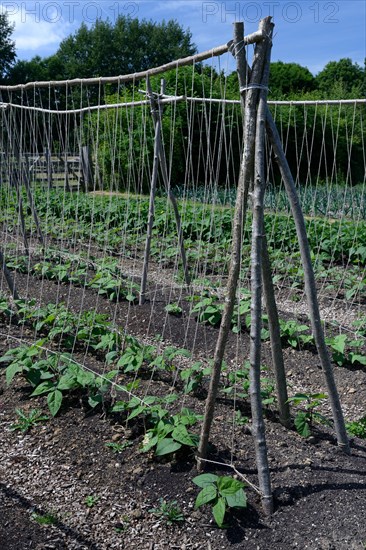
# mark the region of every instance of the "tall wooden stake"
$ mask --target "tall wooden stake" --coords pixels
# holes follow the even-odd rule
[[[154,98],[148,77],[146,81],[147,87],[147,93],[149,97],[151,106],[151,111],[155,127],[154,148],[154,158],[149,209],[149,219],[153,224],[154,212],[154,205],[151,203],[152,197],[155,201],[156,189],[156,181],[158,168],[160,163],[161,172],[165,188],[172,206],[175,218],[180,252],[186,285],[190,286],[190,278],[185,249],[180,216],[176,199],[171,189],[169,180],[165,153],[162,140],[161,119],[161,109],[158,102]],[[143,268],[140,295],[140,306],[145,300],[147,282],[147,274],[150,251],[151,235],[146,240],[146,245],[148,245],[148,250],[145,245]],[[162,93],[164,93],[164,81],[162,81]],[[152,229],[152,224],[150,230],[148,221],[148,234]]]
[[[323,371],[328,391],[334,421],[338,444],[346,453],[350,452],[349,442],[345,426],[343,414],[335,381],[332,367],[327,347],[326,346],[320,315],[314,273],[311,260],[310,249],[306,231],[305,222],[293,178],[282,147],[281,140],[269,109],[267,109],[267,132],[282,176],[294,219],[298,238],[302,263],[304,269],[305,289],[308,305],[312,329]]]
[[[83,177],[84,181],[85,191],[87,192],[94,189],[94,178],[92,160],[89,146],[83,146],[81,152],[81,164]]]
[[[45,244],[44,239],[37,212],[37,210],[34,202],[32,193],[30,185],[29,168],[27,160],[26,161],[26,166],[21,165],[20,168],[23,177],[22,178],[24,185],[26,189],[28,200],[37,230],[38,237],[43,247]],[[18,162],[21,163],[20,157]]]
[[[197,464],[199,471],[205,467],[203,461],[206,457],[210,431],[212,423],[221,372],[222,363],[228,335],[231,325],[240,270],[242,249],[243,229],[246,215],[249,189],[253,177],[255,132],[256,106],[258,89],[248,86],[248,75],[244,44],[244,26],[242,22],[234,23],[234,37],[233,42],[234,54],[236,58],[238,78],[241,91],[241,97],[244,116],[243,144],[244,146],[237,191],[233,223],[232,246],[227,287],[227,294],[215,352],[208,394],[206,401],[204,419],[201,431],[197,457]],[[257,63],[253,68],[253,82],[261,82],[262,67]]]
[[[17,198],[18,206],[18,211],[21,231],[23,239],[24,247],[26,255],[29,255],[29,246],[27,237],[26,232],[25,219],[24,215],[23,202],[20,187],[20,175],[18,169],[12,172],[11,179],[11,185],[15,186]]]
[[[3,253],[0,249],[0,263],[1,269],[2,269],[9,288],[14,300],[19,300],[19,296],[16,288],[14,280],[7,266],[6,265],[5,258]]]
[[[254,64],[257,60],[257,64],[263,68],[263,75],[260,80],[252,80],[250,85],[260,87],[256,124],[254,183],[252,202],[252,235],[251,258],[251,317],[250,340],[250,390],[252,421],[252,432],[255,445],[259,484],[262,495],[262,503],[264,511],[269,516],[273,511],[273,501],[267,454],[267,449],[263,414],[260,379],[261,375],[261,339],[262,317],[262,262],[264,215],[265,165],[265,134],[267,89],[269,77],[270,56],[273,26],[269,17],[261,22],[266,38],[256,48]]]
[[[274,290],[269,256],[267,242],[263,226],[262,261],[262,270],[263,290],[269,327],[273,368],[276,385],[277,401],[280,422],[287,428],[291,427],[290,409],[288,401],[288,397],[286,377],[280,332],[279,319]]]
[[[52,164],[51,152],[50,148],[47,147],[45,150],[46,167],[47,175],[47,184],[49,189],[52,189],[53,185],[53,181]]]
[[[145,244],[143,266],[140,290],[139,304],[141,305],[145,302],[146,298],[147,278],[152,236],[152,230],[154,221],[156,188],[159,162],[159,150],[158,137],[160,130],[160,120],[158,120],[155,126],[154,153],[152,174],[149,205],[148,218],[147,231]]]

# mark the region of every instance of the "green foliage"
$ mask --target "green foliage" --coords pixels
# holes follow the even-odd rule
[[[180,375],[181,380],[184,382],[184,393],[189,394],[187,393],[196,392],[201,389],[202,389],[202,385],[205,378],[210,375],[212,370],[211,367],[206,367],[204,368],[200,362],[194,362],[191,366],[181,370]]]
[[[28,412],[18,408],[15,411],[18,417],[18,421],[11,425],[11,430],[19,430],[25,433],[38,424],[46,421],[50,418],[43,414],[41,410],[37,409],[33,409]]]
[[[191,33],[174,20],[156,22],[127,17],[121,15],[113,22],[106,20],[98,19],[91,27],[83,23],[76,32],[62,40],[56,53],[50,57],[44,58],[37,56],[28,61],[18,61],[10,72],[9,79],[12,84],[22,83],[28,81],[57,80],[76,78],[85,78],[126,74],[137,72],[172,61],[195,53],[196,48],[192,41]],[[15,57],[14,43],[8,39],[13,29],[8,24],[3,14],[4,22],[2,57],[9,61],[6,67],[10,66]]]
[[[298,393],[288,399],[288,402],[292,403],[296,406],[300,406],[300,409],[298,410],[294,421],[296,430],[302,437],[306,438],[311,435],[311,431],[314,421],[329,424],[329,422],[326,417],[314,410],[320,406],[323,400],[327,399],[327,395],[323,393],[308,394],[302,393]]]
[[[180,307],[178,303],[169,303],[169,304],[165,306],[164,310],[168,313],[174,315],[180,316],[182,314],[183,310],[181,306]]]
[[[307,325],[300,325],[297,321],[291,320],[287,320],[279,319],[281,339],[284,343],[290,344],[289,345],[294,348],[298,348],[302,346],[310,344],[314,344],[314,339],[312,335],[308,334],[309,328]]]
[[[111,449],[114,453],[118,454],[122,452],[127,448],[133,445],[131,441],[126,441],[122,443],[114,442],[108,442],[104,445],[107,447]]]
[[[87,507],[91,508],[95,506],[99,500],[99,497],[94,495],[87,495],[84,501]]]
[[[9,21],[7,12],[2,10],[0,14],[0,80],[3,81],[7,77],[16,58],[15,42],[11,38],[14,29],[14,25],[10,24]]]
[[[187,429],[189,427],[197,423],[200,418],[191,410],[184,408],[181,412],[174,415],[170,415],[167,410],[160,407],[154,407],[149,410],[148,421],[151,428],[147,430],[143,441],[142,452],[147,452],[154,448],[156,456],[170,455],[183,447],[194,448],[198,446],[198,437]]]
[[[202,474],[194,478],[192,482],[202,489],[196,498],[195,507],[196,509],[203,505],[207,504],[211,505],[214,518],[217,524],[220,528],[224,527],[224,519],[228,508],[245,508],[247,505],[246,495],[243,489],[245,485],[242,482],[227,476],[219,476],[212,474]]]
[[[218,303],[216,296],[206,296],[199,300],[192,309],[192,313],[197,313],[198,315],[197,319],[200,322],[209,324],[213,326],[217,326],[220,322],[222,317],[223,308],[224,308],[223,304]]]
[[[103,401],[104,395],[110,388],[110,380],[114,378],[118,371],[112,371],[101,377],[85,369],[74,361],[68,354],[56,353],[49,354],[42,348],[43,340],[31,346],[22,346],[10,349],[0,358],[0,362],[9,363],[6,370],[6,378],[7,384],[11,383],[15,375],[22,374],[33,389],[31,396],[47,395],[47,405],[53,417],[60,411],[65,394],[74,391],[86,391],[88,395],[88,405],[93,408]]]
[[[358,420],[353,421],[349,422],[346,423],[346,428],[348,433],[362,439],[366,439],[366,415]]]
[[[51,513],[40,514],[36,512],[35,512],[31,514],[31,519],[38,523],[40,525],[53,525],[57,524],[59,520],[58,520],[57,516]]]
[[[84,22],[75,33],[62,41],[56,54],[63,64],[65,73],[70,78],[83,78],[127,74],[145,70],[194,53],[197,49],[191,42],[191,33],[182,29],[177,21],[170,20],[159,23],[151,21],[135,19],[119,16],[114,23],[98,19],[90,28]]]
[[[353,326],[355,327],[356,331],[356,335],[360,337],[366,337],[366,316],[362,316],[362,317],[353,322]]]
[[[42,58],[37,55],[29,60],[18,60],[11,68],[7,79],[9,84],[15,84],[40,81],[54,80],[62,80],[64,77],[64,67],[62,62],[56,54],[46,58]]]
[[[270,86],[269,99],[281,99],[286,97],[292,93],[303,93],[314,90],[315,82],[314,77],[308,69],[296,63],[284,63],[281,61],[276,62],[272,62],[270,66]]]
[[[138,251],[143,244],[148,210],[148,199],[143,197],[116,197],[111,206],[107,197],[97,196],[92,201],[82,194],[76,201],[73,195],[62,196],[58,191],[53,191],[48,199],[36,192],[38,210],[49,218],[47,229],[54,228],[55,233],[70,237],[76,234],[104,248],[108,242],[109,250],[118,252],[126,237],[130,247]],[[324,218],[310,218],[306,222],[309,241],[315,260],[337,267],[347,265],[350,276],[344,278],[345,292],[361,295],[366,283],[364,279],[349,269],[353,266],[364,266],[366,261],[366,250],[362,244],[366,237],[366,223],[359,221],[355,223],[349,220],[328,220]],[[182,228],[192,261],[210,261],[218,273],[226,271],[231,239],[232,211],[230,207],[213,209],[204,204],[187,202],[179,204],[182,218]],[[268,212],[265,216],[266,233],[270,236],[271,255],[275,262],[276,271],[293,282],[301,282],[302,277],[296,254],[297,240],[295,226],[291,216],[278,214],[274,215]],[[95,260],[96,271],[100,274],[95,282],[97,288],[107,297],[110,292],[113,299],[118,295],[125,298],[136,296],[138,289],[129,287],[116,263],[112,264],[107,260],[98,264]],[[177,241],[175,223],[171,208],[166,209],[166,200],[156,199],[156,215],[153,233],[153,255],[160,257],[162,246],[160,242],[164,236],[164,248],[172,247]],[[76,261],[71,264],[60,259],[48,259],[47,276],[57,281],[65,270],[69,281],[78,274],[79,284],[88,284],[85,267]],[[28,260],[20,261],[8,254],[7,259],[9,265],[22,272],[33,272]],[[12,214],[8,199],[0,192],[0,204],[6,205],[7,223],[11,223]],[[250,245],[250,214],[244,235],[244,249]],[[63,201],[69,217],[66,222],[60,207]],[[215,303],[210,304],[217,309],[213,314],[213,322],[220,317]],[[101,281],[105,277],[105,285],[110,285],[110,290],[103,290]],[[119,234],[121,226],[125,232],[124,236]],[[232,326],[238,326],[236,316]],[[91,220],[93,220],[93,230],[90,234]],[[53,272],[50,263],[57,267]],[[211,297],[207,294],[202,299]],[[16,198],[14,193],[14,209]]]
[[[98,162],[103,181],[117,185],[120,190],[128,189],[130,185],[127,176],[140,162],[149,163],[153,157],[154,139],[154,126],[149,108],[144,105],[127,110],[123,109],[118,110],[118,125],[116,126],[116,112],[109,110],[86,117],[84,127],[85,135],[92,134],[98,130],[99,139]],[[201,155],[210,154],[219,159],[219,147],[215,145],[212,151],[212,144],[216,144],[215,136],[222,123],[222,116],[227,117],[228,123],[225,129],[227,139],[231,141],[233,151],[239,154],[240,146],[238,135],[241,129],[230,113],[223,114],[218,104],[213,104],[210,108],[211,125],[208,131],[213,140],[210,145],[209,136],[205,140],[201,139],[201,117],[205,110],[205,106],[198,106],[192,114],[192,118],[188,127],[186,106],[181,102],[174,105],[165,105],[161,123],[163,141],[174,145],[170,153],[170,176],[173,186],[186,179],[186,162],[182,151],[186,150],[188,134],[192,140],[190,148],[192,155],[191,167],[194,172],[190,177],[198,181],[203,181],[205,177],[205,167]],[[182,67],[178,73],[175,69],[164,74],[166,88],[165,93],[169,95],[186,95],[204,98],[209,88],[213,97],[220,98],[225,84],[223,75],[204,67],[196,65],[192,76],[192,67]],[[140,96],[141,83],[133,87],[129,85],[105,97],[106,104],[118,104],[133,101]],[[220,170],[218,174],[218,181],[224,184],[227,180],[228,174],[234,182],[237,178],[237,170],[232,162],[220,158]],[[142,192],[148,192],[150,183],[148,173],[136,174]],[[160,77],[151,77],[151,87],[154,92],[160,93]],[[110,127],[115,127],[113,139],[117,147],[110,148]],[[176,249],[171,249],[172,256],[176,254]],[[174,117],[174,128],[170,123]]]
[[[207,290],[205,290],[202,296],[194,296],[189,298],[196,303],[192,309],[192,313],[197,313],[197,321],[214,326],[218,326],[220,324],[224,308],[224,304],[219,302],[218,297]],[[244,315],[250,311],[250,294],[246,291],[246,295],[240,299],[239,303],[235,304],[232,319],[231,325],[233,332],[237,333],[241,331],[241,322]],[[250,328],[250,315],[246,315],[245,320],[247,328]]]
[[[225,395],[234,396],[237,398],[246,399],[249,397],[250,381],[250,365],[249,361],[246,361],[241,369],[231,372],[227,372],[226,377],[225,386],[222,391]],[[262,375],[261,378],[261,392],[262,404],[267,406],[274,403],[276,399],[274,393],[275,386],[272,379],[263,375],[268,368],[264,366],[261,366]]]
[[[185,520],[184,515],[181,510],[176,500],[171,501],[167,501],[161,498],[159,500],[159,506],[155,508],[150,509],[149,512],[152,513],[160,519],[170,525],[177,522],[181,522]]]
[[[360,348],[365,345],[365,339],[361,338],[357,340],[350,340],[348,336],[344,334],[340,334],[334,337],[328,338],[327,337],[326,342],[330,347],[332,351],[332,356],[334,361],[338,366],[359,365],[366,365],[366,355],[360,352]]]
[[[239,410],[238,409],[235,413],[235,424],[239,426],[243,426],[248,424],[249,420],[250,419],[246,416],[242,415],[241,411]]]
[[[343,58],[338,61],[331,61],[327,63],[323,70],[318,73],[315,79],[316,84],[329,98],[333,97],[337,87],[341,86],[343,99],[351,97],[357,98],[364,97],[366,92],[366,88],[365,69],[356,63],[353,63],[350,58]]]

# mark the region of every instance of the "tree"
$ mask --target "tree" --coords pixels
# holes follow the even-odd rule
[[[41,58],[40,56],[36,56],[29,60],[19,60],[13,65],[9,71],[7,81],[8,79],[9,84],[14,84],[41,81],[56,80],[60,80],[64,78],[64,69],[63,65],[57,56],[54,55],[46,58]]]
[[[333,96],[342,94],[343,98],[359,98],[365,96],[366,92],[366,69],[355,63],[349,58],[343,58],[338,61],[331,61],[325,66],[323,70],[319,72],[315,79],[316,86],[321,90],[329,97],[333,98]]]
[[[308,68],[302,66],[296,63],[285,63],[281,61],[271,63],[270,69],[269,90],[269,99],[280,99],[294,93],[305,93],[314,89],[315,81],[314,77]]]
[[[196,48],[191,41],[191,32],[184,30],[177,22],[172,20],[160,23],[119,16],[114,25],[109,21],[97,20],[90,29],[83,23],[76,33],[68,37],[62,41],[56,54],[64,68],[65,78],[82,78],[118,75],[140,71],[163,64],[178,58],[190,55],[196,52]]]
[[[14,29],[14,25],[10,24],[8,20],[8,16],[6,12],[4,13],[0,13],[0,79],[3,80],[5,79],[16,58],[15,47],[15,42],[11,38]]]

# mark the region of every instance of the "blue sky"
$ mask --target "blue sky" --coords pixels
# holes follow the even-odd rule
[[[108,18],[112,21],[120,14],[157,21],[175,19],[185,28],[190,28],[193,41],[201,51],[220,45],[231,39],[232,23],[239,20],[245,21],[245,35],[257,29],[259,19],[272,14],[275,25],[275,36],[271,60],[281,60],[285,62],[296,62],[307,67],[315,74],[321,70],[328,61],[349,57],[363,66],[366,53],[366,2],[362,0],[342,0],[332,1],[300,0],[296,1],[276,0],[259,1],[151,0],[102,0],[96,1],[90,0],[39,1],[33,2],[0,0],[0,7],[8,12],[9,20],[15,23],[14,38],[16,42],[18,59],[29,59],[35,55],[46,56],[55,53],[61,40],[77,29],[84,20],[90,26],[97,17]]]

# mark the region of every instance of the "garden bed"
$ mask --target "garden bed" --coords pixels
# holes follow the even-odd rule
[[[266,407],[266,429],[271,475],[275,500],[275,513],[270,519],[263,516],[258,495],[247,485],[248,507],[227,515],[227,529],[221,530],[216,526],[209,506],[193,509],[199,489],[192,481],[197,473],[193,450],[182,450],[173,455],[157,457],[151,451],[143,454],[144,426],[138,418],[126,423],[124,415],[109,414],[109,400],[103,408],[89,408],[81,391],[72,392],[66,396],[57,415],[52,418],[43,395],[30,398],[31,388],[22,377],[15,377],[9,387],[1,375],[1,508],[3,520],[0,533],[0,547],[6,549],[40,548],[95,549],[124,548],[148,549],[179,548],[212,548],[285,549],[289,548],[334,549],[364,548],[366,540],[366,443],[353,437],[351,456],[344,455],[338,448],[331,427],[315,423],[311,438],[302,438],[293,430],[287,430],[279,423],[272,403]],[[92,309],[102,313],[146,345],[155,345],[162,352],[171,345],[186,348],[205,365],[212,356],[218,333],[217,328],[200,323],[192,316],[167,315],[164,308],[172,296],[162,289],[152,286],[154,301],[138,306],[126,301],[113,303],[97,295],[97,290],[40,280],[33,276],[17,274],[17,282],[21,296],[34,298],[39,306],[52,302],[65,302],[75,314]],[[234,475],[233,469],[223,466],[232,462],[249,483],[257,484],[254,447],[250,431],[250,422],[232,425],[233,399],[231,394],[222,392],[218,402],[211,437],[210,459],[219,464],[208,464],[208,470],[219,475]],[[300,391],[310,394],[322,391],[324,387],[319,361],[311,349],[295,349],[288,345],[284,352],[291,396]],[[364,366],[335,367],[335,375],[347,421],[356,420],[365,414],[366,386]],[[142,395],[179,395],[179,408],[183,405],[202,415],[207,377],[196,392],[183,393],[181,383],[172,384],[174,373],[164,371],[158,376],[142,376],[135,393]],[[34,329],[26,324],[19,325],[14,317],[12,322],[2,322],[1,355],[19,343],[17,339],[34,342]],[[38,409],[50,418],[24,433],[10,428],[17,420],[15,407],[27,411]],[[249,350],[249,336],[245,331],[237,335],[231,332],[225,358],[229,368],[245,358],[245,351],[237,355],[238,341],[241,350]],[[95,373],[105,373],[106,362],[91,349],[79,347],[75,352],[75,359]],[[169,524],[160,499],[168,505],[178,508],[184,519]],[[248,401],[239,398],[234,404],[242,416],[249,415]],[[263,364],[270,364],[269,342],[263,342]],[[321,413],[330,418],[330,412],[326,399],[321,406]],[[48,347],[62,351],[62,342],[53,341]],[[184,357],[177,357],[177,369],[184,367]],[[179,410],[175,403],[170,406],[172,414]],[[111,399],[118,401],[122,396],[118,391]],[[127,374],[119,382],[126,384]],[[198,433],[197,425],[191,431]]]

